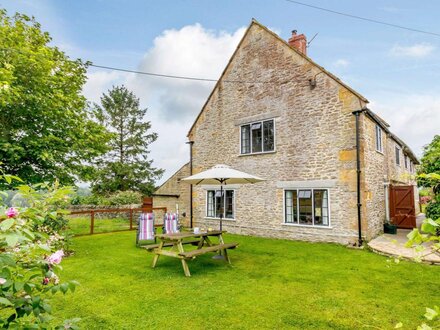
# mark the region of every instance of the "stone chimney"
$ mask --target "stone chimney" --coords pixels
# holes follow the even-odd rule
[[[297,30],[294,30],[293,29],[291,38],[289,38],[288,43],[290,46],[294,47],[305,55],[307,54],[307,43],[306,36],[303,34],[297,35]]]

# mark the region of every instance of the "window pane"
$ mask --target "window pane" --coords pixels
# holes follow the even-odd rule
[[[214,191],[207,191],[207,216],[209,217],[213,217],[215,216],[214,211]]]
[[[261,123],[257,123],[259,124],[252,124],[251,130],[252,140],[252,152],[261,152],[262,150],[262,132]]]
[[[226,190],[225,193],[225,218],[229,218],[233,219],[234,217],[234,208],[233,210],[234,202],[234,191],[232,190]]]
[[[285,219],[286,223],[298,223],[297,218],[297,192],[298,191],[295,190],[291,191],[286,191],[285,194]]]
[[[250,153],[250,125],[246,125],[241,127],[241,153],[243,154]]]
[[[264,151],[273,151],[274,149],[274,122],[275,121],[271,120],[269,121],[265,121],[263,124],[263,137],[264,141],[263,148]]]
[[[376,150],[381,151],[382,151],[382,133],[381,129],[377,124],[376,127]]]
[[[314,190],[314,224],[317,225],[322,225],[327,226],[329,225],[328,216],[329,218],[328,209],[328,194],[327,190]]]
[[[399,165],[400,165],[400,150],[397,146],[395,149],[396,164]]]
[[[218,190],[215,193],[215,217],[218,218],[220,217],[220,215],[223,211],[223,205],[222,201],[221,192],[222,191]]]
[[[311,190],[299,190],[299,223],[302,224],[312,225],[313,224],[312,217],[312,205]]]

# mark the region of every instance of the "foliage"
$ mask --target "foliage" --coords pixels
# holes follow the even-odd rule
[[[431,193],[430,189],[424,188],[422,189],[420,189],[419,192],[419,196],[421,197],[430,196],[431,194]]]
[[[128,190],[126,191],[118,191],[111,194],[105,196],[97,194],[93,194],[85,196],[75,196],[72,200],[72,205],[87,205],[116,206],[136,204],[140,204],[142,200],[142,193],[135,191]]]
[[[424,148],[424,152],[423,156],[421,160],[421,165],[418,172],[426,174],[435,174],[440,175],[440,135],[436,135],[433,139],[431,143]],[[435,194],[440,194],[440,186],[439,182],[432,178],[424,176],[419,176],[418,181],[419,186],[432,187]]]
[[[101,97],[101,105],[95,104],[94,112],[98,122],[107,128],[114,135],[109,144],[109,152],[98,160],[97,165],[98,170],[92,185],[93,192],[101,194],[118,191],[134,190],[150,195],[154,190],[154,181],[162,176],[163,170],[152,167],[152,160],[148,159],[149,145],[157,140],[157,134],[150,132],[151,126],[150,122],[145,120],[147,109],[141,109],[138,98],[125,87],[115,87]]]
[[[436,220],[440,219],[440,202],[430,202],[426,208],[426,217]]]
[[[110,137],[105,128],[92,120],[90,114],[86,109],[86,100],[81,94],[82,88],[86,80],[86,70],[87,64],[78,59],[72,60],[56,47],[49,46],[51,38],[47,32],[43,32],[39,23],[33,18],[18,14],[9,18],[5,10],[0,9],[0,128],[0,158],[7,173],[19,176],[29,183],[52,181],[56,178],[63,184],[71,184],[78,176],[86,179],[91,169],[90,162],[96,157],[107,151],[106,142]]]
[[[4,328],[25,329],[47,329],[51,320],[50,314],[52,310],[47,297],[59,292],[75,291],[76,281],[61,283],[57,275],[61,268],[60,263],[65,252],[59,248],[63,238],[57,231],[60,227],[50,226],[59,221],[58,206],[73,191],[67,187],[62,188],[57,185],[51,186],[42,184],[35,187],[23,185],[17,187],[20,194],[28,200],[29,207],[23,208],[4,208],[2,214],[6,216],[0,216],[0,327]],[[56,329],[76,329],[75,320],[68,320]],[[0,178],[11,184],[14,179],[21,183],[21,179],[14,176],[1,174]],[[2,206],[0,202],[0,210]]]
[[[429,173],[427,174],[423,173],[418,176],[426,182],[429,182],[435,193],[434,200],[429,203],[426,209],[426,214],[427,218],[422,222],[421,231],[417,228],[413,229],[408,235],[407,247],[411,247],[415,246],[416,251],[422,252],[426,249],[426,243],[428,243],[431,250],[430,253],[440,255],[440,192],[438,188],[440,185],[440,173]],[[426,323],[422,323],[417,329],[424,330],[431,330],[433,325],[437,328],[440,324],[440,311],[438,306],[434,306],[434,308],[426,308],[426,312],[424,316],[427,321]],[[433,289],[437,291],[438,287],[437,284]],[[420,261],[420,257],[415,259]],[[437,139],[440,136],[436,136]]]

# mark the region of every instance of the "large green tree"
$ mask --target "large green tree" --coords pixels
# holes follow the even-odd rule
[[[149,158],[149,145],[157,139],[158,135],[151,131],[151,124],[146,119],[147,109],[140,108],[139,99],[124,86],[115,86],[101,97],[101,105],[95,105],[95,115],[100,124],[104,125],[114,136],[109,143],[110,151],[97,163],[98,173],[96,179],[92,184],[93,191],[99,193],[107,193],[116,191],[137,190],[149,196],[154,190],[154,182],[161,177],[163,170],[152,167],[152,162]]]
[[[86,79],[87,64],[79,60],[72,60],[56,47],[50,46],[51,37],[47,32],[43,32],[40,25],[32,18],[18,14],[10,18],[5,11],[0,9],[0,162],[5,172],[19,176],[28,182],[33,183],[58,179],[64,184],[70,184],[79,178],[86,179],[91,169],[91,160],[107,151],[106,143],[110,136],[105,128],[91,119],[91,115],[86,109],[86,99],[80,94]]]

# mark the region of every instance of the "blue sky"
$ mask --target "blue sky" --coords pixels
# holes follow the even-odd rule
[[[163,73],[211,78],[218,78],[244,31],[253,17],[277,33],[284,39],[288,39],[293,28],[310,37],[318,33],[307,52],[310,57],[336,75],[370,100],[370,108],[390,123],[392,131],[406,141],[419,156],[422,151],[422,146],[430,142],[434,134],[440,134],[440,37],[392,28],[336,15],[295,4],[284,0],[262,1],[239,0],[207,1],[118,1],[114,0],[98,1],[19,1],[0,0],[0,4],[11,14],[16,11],[34,16],[53,37],[53,42],[72,57],[80,57],[96,64]],[[186,133],[213,86],[213,83],[195,83],[143,77],[91,68],[84,93],[90,101],[98,101],[100,95],[114,84],[124,83],[140,97],[143,105],[149,108],[149,119],[161,138],[151,148],[155,164],[167,170],[164,179],[188,160]],[[419,29],[440,33],[440,1],[386,0],[355,1],[345,0],[303,0],[305,3]]]

